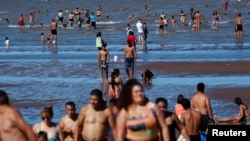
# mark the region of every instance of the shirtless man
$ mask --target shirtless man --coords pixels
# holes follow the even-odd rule
[[[9,102],[9,99],[5,91],[1,90],[0,91],[0,141],[35,141],[35,135],[31,128],[29,126],[24,120],[18,111],[12,107],[11,106]]]
[[[57,24],[55,20],[53,18],[50,24],[50,28],[52,36],[52,41],[56,40],[57,32]]]
[[[205,84],[203,83],[198,83],[197,86],[197,91],[199,91],[195,94],[194,95],[191,100],[191,107],[196,110],[200,112],[201,113],[202,119],[201,131],[205,131],[204,132],[207,130],[207,126],[210,119],[213,119],[213,114],[210,101],[210,98],[204,94],[205,86]]]
[[[104,43],[102,44],[102,48],[99,52],[98,63],[100,67],[101,78],[103,79],[103,72],[105,69],[106,77],[107,79],[108,77],[108,66],[110,58],[108,50],[106,49],[106,45],[108,44]]]
[[[114,118],[113,118],[111,110],[105,106],[104,107],[103,96],[102,91],[98,89],[95,89],[91,91],[90,96],[90,103],[82,108],[78,117],[78,119],[74,132],[74,141],[79,141],[79,136],[81,135],[84,140],[89,141],[102,141],[106,139],[107,132],[108,126],[109,125],[112,130],[114,136],[115,134],[116,136],[116,128]]]
[[[201,119],[201,114],[198,112],[192,109],[191,110],[191,105],[189,100],[185,98],[184,98],[182,102],[183,103],[181,103],[184,108],[185,112],[182,114],[181,118],[181,122],[183,123],[186,128],[186,130],[189,136],[191,141],[201,141],[200,135],[199,135]]]
[[[124,49],[124,59],[125,63],[126,71],[128,78],[129,79],[133,79],[134,71],[134,64],[136,61],[136,52],[134,47],[131,43],[129,39],[127,42],[128,44]],[[131,76],[130,73],[130,68],[131,70]]]
[[[242,27],[243,21],[241,17],[241,13],[239,13],[235,21],[236,30],[235,28],[236,35],[234,36],[238,37],[242,37],[243,35],[243,25]]]
[[[60,141],[74,141],[74,136],[73,132],[77,121],[78,114],[75,113],[76,109],[75,107],[75,103],[71,101],[69,103],[68,101],[65,105],[66,110],[67,114],[61,118],[61,120],[59,124],[59,135]]]
[[[248,109],[247,105],[242,102],[241,99],[242,98],[236,97],[235,99],[235,103],[237,104],[239,108],[239,112],[237,116],[225,118],[223,119],[216,119],[217,122],[229,122],[240,123],[245,121],[247,116],[248,116]]]

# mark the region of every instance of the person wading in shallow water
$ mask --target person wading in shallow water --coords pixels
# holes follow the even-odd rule
[[[126,47],[125,45],[124,52],[124,59],[125,63],[126,71],[128,78],[129,79],[133,79],[134,71],[134,65],[136,61],[136,52],[134,47],[131,43],[130,40],[127,40],[128,45]]]
[[[102,49],[99,51],[98,62],[100,69],[100,73],[102,81],[104,80],[103,74],[105,71],[106,79],[108,79],[108,67],[110,58],[109,53],[109,52],[106,48],[107,44],[105,43],[102,44]]]

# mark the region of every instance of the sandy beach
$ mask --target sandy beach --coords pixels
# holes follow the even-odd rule
[[[156,72],[165,72],[167,75],[168,73],[173,74],[184,73],[198,75],[224,75],[222,76],[231,75],[249,75],[250,73],[250,62],[248,61],[236,61],[232,62],[230,61],[227,61],[223,62],[157,62],[143,63],[135,69],[139,69],[148,68]]]

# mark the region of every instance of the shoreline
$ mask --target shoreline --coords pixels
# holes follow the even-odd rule
[[[224,76],[231,75],[250,75],[250,61],[225,61],[221,62],[152,62],[138,63],[135,67],[136,70],[144,70],[142,69],[147,68],[151,69],[154,72],[162,72],[170,74],[174,74],[183,73],[197,75],[203,74],[205,75],[212,74]]]

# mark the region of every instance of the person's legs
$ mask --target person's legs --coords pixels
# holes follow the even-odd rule
[[[99,76],[100,74],[100,79],[103,80],[103,68],[101,66],[99,73],[100,71]]]
[[[108,78],[108,64],[107,63],[105,70],[107,80]]]
[[[133,79],[134,71],[134,67],[131,67],[131,78],[129,79]]]
[[[129,71],[129,67],[126,67],[126,71],[128,78],[129,80],[130,78]]]
[[[216,122],[233,122],[237,120],[236,117],[227,117],[229,118],[220,119],[216,118]]]

